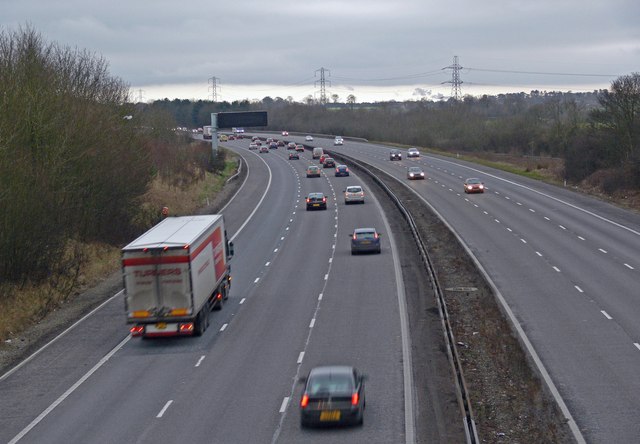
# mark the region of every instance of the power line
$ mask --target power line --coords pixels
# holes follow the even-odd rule
[[[611,74],[597,74],[575,73],[548,72],[526,71],[506,70],[488,69],[468,67],[464,69],[466,69],[469,71],[477,71],[490,72],[501,73],[520,74],[543,75],[569,76],[586,77],[615,77],[619,75]]]

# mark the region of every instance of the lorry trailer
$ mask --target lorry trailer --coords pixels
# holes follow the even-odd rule
[[[127,323],[133,325],[130,330],[132,336],[154,337],[167,336],[201,335],[208,328],[210,311],[221,309],[229,294],[231,280],[229,260],[233,255],[233,244],[228,241],[222,215],[199,215],[166,218],[122,249],[122,265]]]

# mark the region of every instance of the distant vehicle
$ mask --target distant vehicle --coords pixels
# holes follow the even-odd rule
[[[295,150],[298,152],[304,152],[305,150],[305,149],[304,145],[298,144],[297,143]]]
[[[340,136],[336,136],[334,140],[334,146],[341,145],[343,145],[344,141],[342,137]]]
[[[299,159],[299,153],[294,151],[289,153],[289,160]]]
[[[469,193],[484,193],[484,188],[485,188],[483,183],[480,179],[476,178],[469,178],[464,181],[464,192],[468,194]]]
[[[390,159],[391,161],[396,160],[402,160],[402,155],[400,151],[395,149],[394,149],[390,151]]]
[[[240,134],[245,132],[244,128],[232,128],[232,132],[236,134]]]
[[[276,142],[273,141],[268,144],[269,149],[278,149],[278,146]]]
[[[358,185],[348,186],[344,192],[344,196],[345,204],[354,203],[356,202],[364,204],[364,192],[362,187]]]
[[[309,193],[306,199],[306,210],[318,209],[327,210],[327,199],[325,195],[320,192],[315,192],[313,193]]]
[[[202,135],[203,133],[203,139],[212,139],[213,135],[213,131],[212,126],[203,126],[203,130]]]
[[[349,170],[347,166],[345,165],[337,165],[335,169],[335,177],[348,177],[349,175]]]
[[[236,140],[236,136],[232,134],[233,135],[229,135],[228,138],[229,141],[234,140]]]
[[[335,161],[334,159],[330,157],[326,157],[324,160],[323,164],[322,162],[323,168],[333,168],[336,166]]]
[[[293,142],[289,142],[287,145],[287,149],[289,150],[293,150],[296,149],[296,144]]]
[[[313,137],[311,135],[307,135],[305,138],[305,141],[313,141]]]
[[[285,142],[280,140],[278,140],[277,143],[278,147],[283,147],[285,146]]]
[[[413,166],[408,169],[407,174],[408,179],[412,180],[415,179],[425,179],[425,175],[424,172],[421,167]]]
[[[253,149],[257,150],[258,148],[258,144],[254,141],[252,141],[249,145],[249,150],[255,150]]]
[[[133,325],[130,329],[131,335],[145,337],[201,335],[209,324],[209,314],[212,309],[221,309],[224,302],[228,297],[231,282],[229,261],[233,254],[233,244],[227,240],[223,215],[202,215],[198,216],[167,217],[122,249],[122,265],[127,323]]]
[[[268,146],[264,145],[260,145],[259,150],[260,153],[268,153],[269,151],[269,150]]]
[[[381,253],[380,239],[380,235],[375,228],[356,228],[351,236],[351,251],[352,255],[365,252]]]
[[[225,142],[228,141],[228,136],[224,134],[221,134],[219,137],[219,141]]]
[[[202,134],[203,132],[203,128],[201,127],[200,126],[197,130],[198,133]]]
[[[417,148],[413,147],[411,148],[409,148],[407,152],[407,157],[409,158],[416,157],[420,157],[420,152]]]
[[[329,157],[329,155],[325,153],[324,153],[320,156],[319,161],[319,163],[322,164],[324,164],[325,159]]]
[[[306,378],[300,378],[305,384],[300,403],[300,419],[302,428],[314,425],[345,424],[363,424],[364,412],[366,407],[365,392],[365,383],[366,377],[353,367],[347,366],[324,366],[313,368]]]
[[[284,130],[286,131],[282,131],[281,135],[284,136],[289,136],[289,135],[288,131]]]
[[[252,141],[256,141],[259,140],[259,137],[255,135],[251,137]]]
[[[313,159],[317,159],[321,157],[323,154],[323,149],[320,147],[314,147],[312,153],[312,157]]]
[[[320,169],[318,166],[314,165],[309,165],[306,171],[306,176],[307,178],[312,177],[320,177],[321,173],[320,174]]]

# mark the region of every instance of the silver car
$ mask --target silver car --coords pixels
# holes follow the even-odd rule
[[[364,192],[362,187],[357,185],[352,186],[348,186],[344,192],[344,196],[345,204],[356,203],[360,203],[364,204]]]
[[[409,158],[416,157],[420,157],[420,152],[417,148],[413,147],[411,148],[409,148],[407,152],[407,157]]]

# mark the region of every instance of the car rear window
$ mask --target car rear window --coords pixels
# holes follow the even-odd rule
[[[351,378],[347,375],[323,375],[313,377],[309,382],[307,390],[310,395],[316,395],[324,393],[349,393],[353,392],[353,383]]]
[[[362,191],[361,187],[348,187],[346,191],[350,193],[357,193]]]
[[[375,233],[373,232],[363,232],[359,233],[356,233],[356,238],[359,239],[374,239],[375,237]]]

